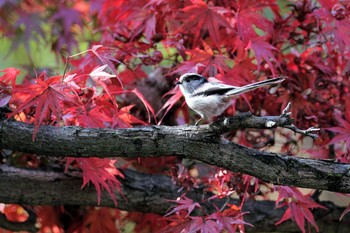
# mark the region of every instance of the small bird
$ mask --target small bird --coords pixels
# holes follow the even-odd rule
[[[250,84],[240,87],[228,85],[218,82],[209,81],[204,77],[196,73],[186,73],[180,77],[178,82],[175,84],[179,85],[181,91],[185,98],[187,105],[193,110],[198,113],[202,117],[194,124],[196,125],[203,119],[221,115],[230,105],[233,99],[244,93],[264,86],[278,84],[285,80],[282,78],[275,78],[262,81]]]

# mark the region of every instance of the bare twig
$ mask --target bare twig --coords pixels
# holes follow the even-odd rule
[[[244,113],[239,115],[218,120],[209,125],[211,130],[218,134],[222,134],[234,130],[246,128],[269,129],[279,127],[286,128],[298,133],[315,139],[319,136],[313,133],[320,131],[320,129],[313,127],[306,130],[302,130],[297,128],[293,123],[294,120],[291,117],[291,113],[290,111],[291,107],[291,103],[289,102],[286,107],[282,112],[281,116],[273,116],[259,117],[255,116],[250,113]]]
[[[308,136],[314,139],[317,139],[318,137],[318,135],[313,133],[315,132],[319,132],[320,129],[319,128],[311,127],[308,129],[304,130],[298,129],[295,125],[291,124],[292,125],[286,125],[282,127],[285,128],[286,128],[291,130],[295,132],[296,133],[302,134],[303,135]]]

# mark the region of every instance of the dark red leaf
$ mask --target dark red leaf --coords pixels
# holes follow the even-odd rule
[[[209,6],[207,3],[201,0],[194,0],[192,5],[185,7],[178,15],[178,19],[184,23],[178,31],[179,32],[185,31],[185,32],[189,31],[194,33],[194,47],[198,44],[199,40],[203,35],[203,33],[208,32],[214,46],[219,47],[220,39],[221,41],[219,30],[220,27],[230,28],[231,26],[223,14],[229,12],[228,10],[222,7]]]
[[[251,48],[254,50],[255,54],[258,64],[258,71],[259,71],[261,63],[264,61],[262,60],[266,61],[274,76],[275,76],[275,68],[276,64],[278,67],[279,63],[278,61],[273,54],[273,51],[277,51],[277,49],[273,46],[265,41],[261,38],[259,38],[257,39],[250,40],[248,45],[247,46],[248,49]]]

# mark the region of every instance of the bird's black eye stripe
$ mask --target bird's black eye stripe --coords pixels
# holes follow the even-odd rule
[[[192,80],[200,80],[202,77],[198,75],[189,75],[191,76],[187,76],[184,80],[186,82],[188,82]]]

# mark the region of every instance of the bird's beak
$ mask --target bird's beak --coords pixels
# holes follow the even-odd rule
[[[183,84],[181,83],[183,82],[178,81],[174,84],[179,85]]]

